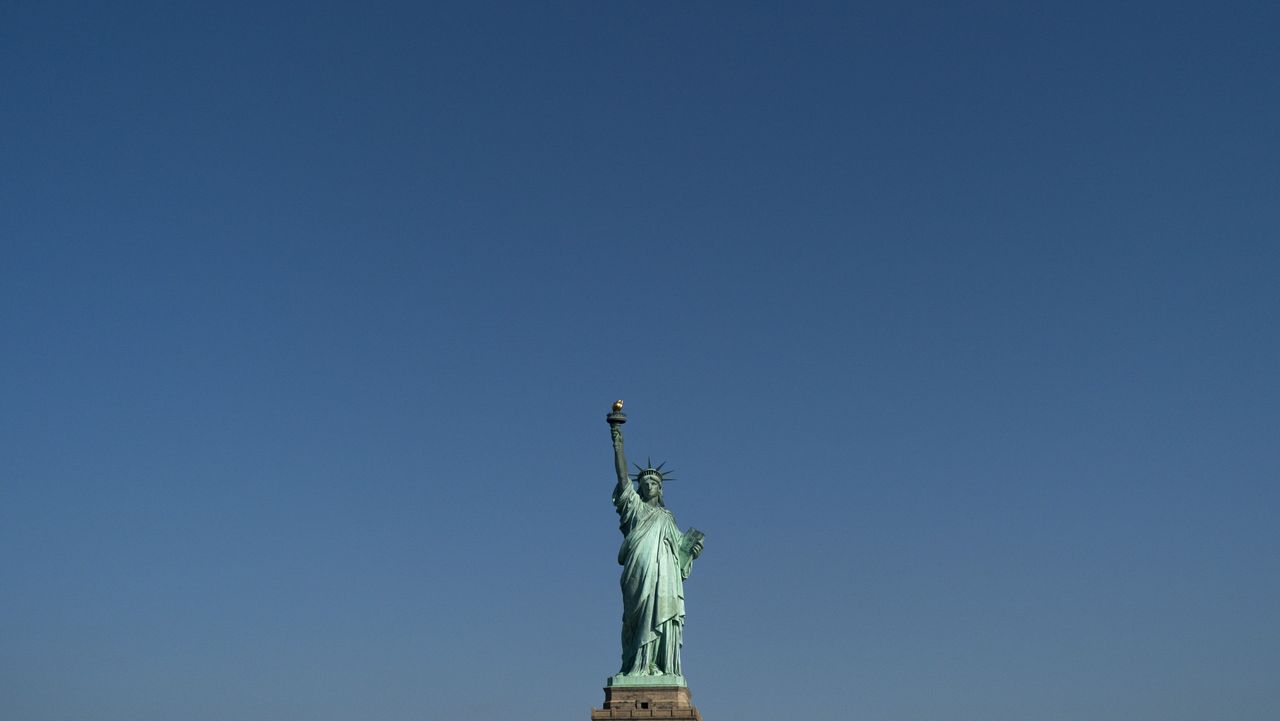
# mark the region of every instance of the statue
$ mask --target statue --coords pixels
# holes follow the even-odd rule
[[[620,582],[624,606],[622,630],[622,664],[620,672],[609,681],[616,686],[634,683],[669,683],[682,686],[680,655],[685,614],[683,582],[690,574],[692,563],[702,552],[704,533],[692,528],[682,534],[663,501],[663,483],[672,479],[664,464],[637,469],[634,488],[624,455],[621,425],[626,422],[621,401],[617,401],[607,419],[611,428],[617,476],[613,497],[624,539],[618,554],[618,563],[623,566]]]

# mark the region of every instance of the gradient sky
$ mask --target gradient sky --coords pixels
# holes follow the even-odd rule
[[[17,721],[399,721],[461,718],[584,721],[618,662],[619,594],[607,405],[626,398],[628,451],[677,469],[665,496],[679,523],[706,531],[706,549],[687,585],[685,673],[708,721],[839,718],[873,721],[1274,721],[1280,708],[1280,131],[1280,13],[1274,3],[408,3],[404,4],[4,2],[0,9],[0,717]]]

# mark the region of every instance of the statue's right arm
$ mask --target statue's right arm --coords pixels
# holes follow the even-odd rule
[[[617,486],[615,490],[615,495],[620,494],[624,489],[630,485],[630,479],[627,468],[623,447],[623,440],[621,428],[617,425],[612,425],[611,428],[615,460],[615,468],[617,475]]]

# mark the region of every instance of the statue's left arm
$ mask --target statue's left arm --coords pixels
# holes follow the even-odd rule
[[[703,549],[705,534],[696,528],[690,528],[683,536],[679,545],[678,560],[682,578],[687,578],[690,573],[693,560],[699,557]]]

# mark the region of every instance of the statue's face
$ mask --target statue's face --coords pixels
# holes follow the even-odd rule
[[[648,501],[656,497],[660,497],[662,492],[661,481],[656,477],[652,475],[645,475],[639,479],[638,484],[639,488],[638,492],[643,500]]]

